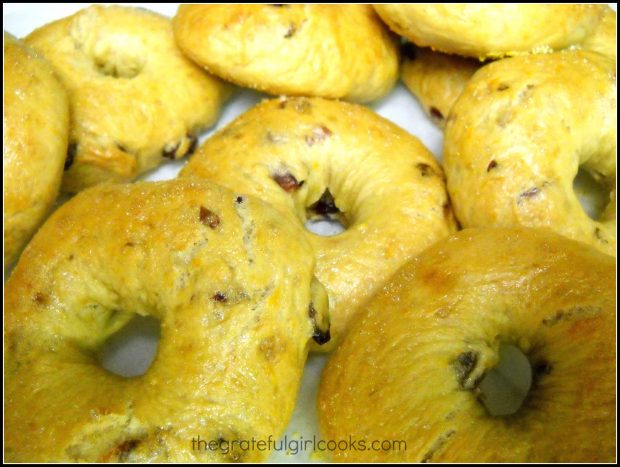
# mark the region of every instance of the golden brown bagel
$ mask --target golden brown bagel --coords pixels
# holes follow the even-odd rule
[[[494,58],[525,53],[555,50],[581,43],[596,27],[607,7],[603,5],[522,4],[390,4],[376,5],[375,9],[392,30],[422,47],[428,47],[442,52],[478,58]]]
[[[170,20],[148,10],[114,6],[109,7],[91,6],[71,16],[48,24],[31,33],[25,40],[51,61],[69,92],[72,114],[72,129],[70,139],[68,167],[61,186],[64,191],[74,192],[103,181],[130,181],[140,174],[156,167],[166,158],[177,159],[193,150],[198,132],[214,123],[217,117],[220,105],[227,93],[225,86],[217,79],[209,76],[182,55],[175,45]]]
[[[568,237],[588,243],[608,254],[615,255],[616,246],[615,195],[616,165],[616,92],[614,63],[595,53],[570,51],[550,54],[514,57],[489,64],[478,71],[455,103],[446,125],[444,149],[444,164],[448,181],[448,188],[457,218],[464,227],[525,225],[535,227],[547,227]],[[595,220],[586,214],[573,190],[573,182],[580,167],[609,189],[608,205],[601,217]]]
[[[330,303],[332,341],[320,350],[330,350],[337,344],[360,305],[405,262],[427,246],[456,230],[445,190],[442,171],[432,155],[416,138],[362,106],[317,98],[290,98],[265,101],[241,116],[202,145],[180,175],[210,179],[267,201],[281,211],[282,215],[302,224],[308,219],[325,216],[339,219],[348,229],[337,236],[324,237],[305,231],[317,254],[317,276],[327,289]]]
[[[234,449],[234,441],[280,437],[292,412],[311,337],[316,331],[315,324],[326,312],[326,300],[321,299],[321,286],[313,280],[314,256],[299,227],[285,221],[277,211],[262,202],[209,183],[183,180],[125,185],[104,184],[82,192],[56,211],[26,248],[5,288],[5,404],[4,447],[7,460],[18,462],[116,461],[151,462],[265,460],[269,451]],[[157,317],[161,324],[161,335],[155,359],[145,375],[124,379],[101,368],[95,355],[103,342],[136,315]],[[198,448],[191,441],[198,437],[217,446]]]
[[[616,60],[617,39],[616,28],[616,12],[609,7],[607,7],[600,22],[592,34],[588,35],[585,40],[581,43],[579,47],[585,50],[597,52],[610,58],[615,62]]]
[[[467,229],[432,246],[408,265],[404,266],[366,306],[323,371],[318,401],[322,437],[337,440],[402,440],[397,449],[380,451],[342,450],[334,453],[335,460],[363,462],[611,462],[615,460],[616,351],[615,260],[582,243],[571,241],[549,231],[520,229]],[[532,368],[532,385],[522,406],[513,416],[491,416],[480,400],[479,383],[498,362],[501,345],[516,345],[527,357]]]
[[[9,34],[4,33],[4,60],[5,78],[3,95],[4,99],[3,126],[3,172],[4,264],[5,268],[14,261],[50,210],[59,190],[66,153],[69,130],[69,106],[66,92],[58,80],[49,64],[29,47]]]
[[[293,5],[181,5],[173,22],[177,43],[185,54],[214,74],[244,87],[249,87],[275,95],[297,95],[339,98],[361,102],[373,101],[387,94],[398,77],[398,55],[395,42],[369,5]]]

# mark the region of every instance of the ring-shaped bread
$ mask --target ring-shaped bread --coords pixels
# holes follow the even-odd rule
[[[66,92],[54,73],[51,65],[29,47],[9,34],[4,32],[4,66],[3,159],[4,268],[12,264],[44,219],[57,196],[62,177],[69,135],[69,105]]]
[[[284,98],[265,101],[242,115],[202,145],[180,175],[204,178],[261,198],[276,207],[286,216],[303,225],[307,220],[328,217],[341,222],[347,229],[339,235],[327,237],[305,231],[317,254],[317,277],[328,291],[330,304],[332,341],[319,349],[331,351],[341,338],[359,306],[406,261],[434,242],[454,231],[455,225],[445,188],[443,172],[433,156],[416,138],[363,106],[318,98]]]
[[[62,185],[62,191],[73,192],[104,181],[130,181],[140,174],[156,167],[163,161],[183,157],[194,149],[198,133],[215,122],[222,102],[228,93],[226,85],[207,74],[184,56],[175,44],[170,20],[149,10],[115,6],[91,6],[73,15],[38,28],[25,39],[50,61],[69,92],[72,124],[66,169]]]
[[[582,243],[574,242],[547,230],[517,229],[467,229],[435,244],[401,269],[366,306],[323,371],[317,406],[323,438],[357,441],[357,449],[342,448],[334,453],[334,460],[354,462],[489,462],[614,462],[616,450],[616,353],[615,260]],[[485,377],[503,362],[503,346],[511,346],[526,357],[531,369],[531,385],[521,405],[513,414],[498,415],[488,411],[483,402]],[[513,365],[506,375],[509,380],[521,382]],[[505,398],[510,391],[499,387],[500,395]],[[366,443],[366,450],[359,449],[360,441]]]
[[[244,87],[249,87],[274,95],[315,96],[365,102],[376,100],[389,92],[398,77],[398,49],[394,39],[369,5],[328,5],[306,4],[276,5],[204,5],[181,5],[173,21],[177,43],[185,54],[214,74]]]
[[[315,257],[300,228],[263,202],[204,181],[180,179],[163,182],[142,182],[126,185],[101,184],[75,196],[52,215],[29,244],[6,285],[4,308],[5,408],[4,453],[12,462],[136,462],[259,461],[267,459],[268,449],[244,449],[240,441],[279,439],[292,414],[311,338],[325,320],[327,298],[319,283],[313,279]],[[144,375],[126,379],[102,368],[96,355],[105,341],[137,315],[155,317],[160,323],[160,338],[154,360]]]
[[[444,160],[448,189],[456,216],[463,227],[504,226],[520,225],[549,228],[568,237],[588,243],[611,256],[616,254],[616,220],[615,197],[617,130],[617,98],[614,62],[596,52],[566,51],[555,53],[513,57],[497,61],[483,67],[473,77],[452,108],[445,130]],[[586,172],[609,193],[598,218],[591,218],[581,204],[572,186],[580,169]]]

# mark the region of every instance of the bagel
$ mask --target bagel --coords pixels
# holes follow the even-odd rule
[[[179,175],[210,179],[267,201],[281,211],[282,215],[300,223],[325,216],[339,220],[348,229],[337,236],[323,237],[305,231],[317,254],[317,277],[328,291],[331,314],[331,341],[320,349],[328,352],[337,344],[358,307],[407,260],[435,241],[456,230],[445,188],[443,173],[431,153],[414,137],[362,106],[317,98],[283,98],[266,101],[248,111],[203,144]]]
[[[445,121],[454,103],[473,75],[484,64],[474,59],[434,52],[427,48],[416,48],[409,43],[404,46],[403,61],[401,67],[401,79],[412,94],[418,99],[424,110],[429,116],[440,128],[444,128]],[[616,62],[616,12],[608,7],[597,27],[577,48],[597,52]]]
[[[63,191],[74,192],[104,181],[126,182],[157,166],[166,158],[175,159],[190,153],[195,145],[198,132],[215,122],[221,104],[227,93],[226,88],[220,81],[206,74],[182,55],[175,45],[170,20],[147,10],[134,8],[91,6],[71,16],[48,24],[31,33],[25,40],[52,62],[61,80],[68,90],[72,113],[72,124],[67,164],[62,186]]]
[[[580,48],[596,52],[606,56],[616,62],[617,37],[616,30],[616,12],[609,7],[607,7],[600,22],[592,34],[586,37],[585,41],[580,46]]]
[[[402,268],[366,306],[323,371],[318,398],[320,428],[325,439],[365,441],[367,447],[373,440],[404,441],[388,450],[341,450],[334,453],[335,460],[361,462],[613,462],[615,458],[616,369],[615,260],[584,244],[568,240],[548,230],[510,229],[468,229],[437,243]],[[529,360],[532,383],[521,406],[511,415],[493,415],[484,404],[480,388],[501,359],[503,345],[516,346]]]
[[[515,57],[498,61],[485,66],[476,73],[454,105],[446,124],[444,147],[444,168],[446,172],[448,188],[456,216],[463,227],[503,226],[520,225],[549,228],[570,238],[588,243],[608,254],[615,256],[616,242],[615,221],[616,139],[616,104],[615,65],[601,55],[582,51]],[[581,205],[573,189],[573,182],[580,168],[609,189],[607,207],[597,220],[590,218]]]
[[[69,106],[66,92],[56,77],[50,65],[29,47],[9,34],[4,33],[4,66],[5,70],[3,128],[3,171],[4,265],[5,269],[16,260],[22,249],[47,215],[59,191],[67,147],[69,130]]]
[[[473,59],[435,52],[425,48],[414,48],[411,44],[407,44],[406,51],[403,55],[403,61],[401,67],[401,79],[409,90],[418,100],[426,113],[436,125],[442,129],[445,125],[445,121],[454,103],[473,75],[481,66],[480,62]]]
[[[608,6],[602,5],[519,4],[421,4],[384,4],[375,6],[375,10],[391,29],[421,47],[429,47],[438,51],[483,59],[562,49],[582,42],[596,27]]]
[[[277,211],[260,201],[202,181],[174,180],[164,182],[124,185],[102,184],[79,194],[57,210],[28,245],[5,287],[5,407],[4,446],[6,458],[13,462],[39,462],[114,461],[153,462],[265,460],[268,451],[234,449],[234,441],[280,437],[293,410],[310,340],[325,317],[327,301],[319,283],[313,280],[314,254],[297,226],[286,222]],[[161,323],[161,336],[154,362],[144,375],[126,379],[105,370],[97,363],[96,352],[108,337],[120,329],[135,315],[156,317]],[[198,438],[219,444],[208,448],[193,447],[192,439]],[[217,448],[226,442],[227,450]]]
[[[248,87],[274,95],[295,95],[337,98],[361,102],[373,101],[385,95],[390,91],[398,77],[398,53],[396,43],[369,5],[181,5],[173,21],[177,43],[186,55],[210,72],[243,87]]]

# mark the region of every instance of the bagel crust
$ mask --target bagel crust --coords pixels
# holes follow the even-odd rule
[[[411,53],[404,55],[401,67],[401,79],[412,94],[416,97],[431,120],[441,128],[445,127],[445,121],[454,103],[473,75],[481,66],[480,62],[473,59],[440,53],[424,48],[413,48],[410,44],[407,48]]]
[[[607,7],[600,22],[592,34],[589,35],[581,45],[581,49],[597,52],[611,59],[615,62],[617,53],[616,12],[609,7]]]
[[[413,136],[362,106],[317,98],[283,98],[265,101],[244,114],[203,144],[180,175],[209,179],[265,200],[298,223],[324,216],[339,219],[348,229],[336,236],[324,237],[305,231],[317,254],[317,277],[328,291],[331,314],[331,341],[319,350],[331,350],[345,331],[357,308],[406,261],[434,242],[456,230],[445,188],[443,173],[431,153]]]
[[[537,52],[556,50],[581,43],[596,27],[607,7],[603,5],[522,4],[479,4],[391,4],[375,5],[375,10],[392,30],[422,47],[429,47],[437,51],[484,59]]]
[[[369,5],[293,5],[181,5],[173,21],[177,43],[184,53],[209,71],[240,86],[253,88],[274,95],[295,95],[339,98],[359,102],[373,101],[388,93],[398,77],[398,54],[396,42]]]
[[[444,164],[448,181],[448,188],[457,218],[464,227],[503,226],[521,225],[547,227],[570,238],[588,243],[611,256],[616,254],[616,227],[615,200],[617,124],[615,64],[601,55],[583,51],[568,51],[540,55],[515,57],[491,63],[478,71],[455,103],[446,126],[444,149]],[[583,209],[573,189],[573,182],[580,167],[610,191],[608,206],[599,219],[593,220]]]
[[[444,128],[446,119],[454,103],[473,75],[484,64],[478,60],[435,52],[427,48],[417,48],[409,43],[404,46],[403,60],[401,67],[401,79],[414,96],[418,99],[424,110],[429,116],[440,128]],[[596,28],[580,45],[571,48],[600,53],[616,63],[616,12],[608,7]]]
[[[232,449],[234,441],[280,437],[292,413],[311,337],[316,333],[315,323],[326,313],[326,300],[321,300],[320,285],[313,280],[314,254],[298,226],[284,221],[279,213],[261,201],[203,181],[175,180],[163,182],[122,185],[104,184],[82,192],[57,210],[40,230],[24,252],[5,288],[5,416],[4,447],[7,460],[14,462],[128,461],[132,462],[261,461],[269,455],[268,451]],[[154,362],[144,375],[126,379],[105,370],[97,362],[97,351],[108,337],[124,326],[135,315],[155,317],[161,323],[161,334]],[[198,436],[204,440],[227,444],[229,451],[214,447],[198,449],[191,442]]]
[[[616,445],[615,426],[616,385],[615,260],[584,244],[568,240],[548,230],[516,229],[466,229],[434,245],[401,269],[366,306],[323,371],[318,399],[319,421],[324,439],[403,440],[407,448],[378,451],[347,450],[334,453],[335,460],[363,462],[614,462]],[[488,371],[498,364],[501,344],[516,346],[526,355],[532,368],[532,385],[519,411],[507,417],[491,416],[480,400],[478,385]]]
[[[59,191],[67,147],[69,128],[69,106],[66,92],[55,75],[50,64],[29,47],[9,34],[4,32],[4,97],[3,130],[4,262],[5,268],[15,261],[23,248],[47,215]]]
[[[91,6],[71,16],[48,24],[31,33],[25,40],[52,62],[62,82],[68,88],[72,114],[72,125],[67,165],[62,185],[62,191],[74,192],[104,181],[128,182],[140,174],[156,167],[165,159],[176,159],[192,152],[198,133],[215,122],[222,102],[227,95],[227,87],[216,78],[209,76],[182,55],[175,44],[170,21],[165,17],[143,9],[112,6]]]

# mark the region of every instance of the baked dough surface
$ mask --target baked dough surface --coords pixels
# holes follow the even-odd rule
[[[50,61],[69,92],[72,116],[69,163],[63,179],[62,190],[73,193],[103,181],[128,182],[140,174],[156,167],[164,160],[180,158],[193,150],[198,133],[213,124],[217,118],[220,106],[229,92],[226,85],[207,74],[182,55],[175,44],[170,21],[161,15],[142,9],[114,6],[91,6],[73,15],[37,28],[25,40]]]
[[[299,227],[283,219],[278,212],[261,201],[209,183],[184,179],[123,185],[104,184],[82,192],[58,209],[47,221],[24,252],[5,288],[5,456],[13,462],[88,461],[262,461],[269,455],[268,451],[231,449],[234,441],[280,437],[292,413],[311,338],[316,331],[315,322],[326,317],[326,300],[322,300],[319,286],[312,286],[315,258]],[[125,379],[101,368],[96,355],[103,342],[136,315],[156,317],[162,328],[155,359],[145,375]],[[228,443],[229,451],[192,448],[192,439],[199,436],[203,440]]]
[[[390,91],[398,77],[398,52],[396,41],[369,5],[339,5],[294,4],[290,5],[181,5],[173,21],[177,43],[185,54],[214,74],[244,87],[248,87],[274,95],[294,95],[339,98],[357,102],[367,102],[379,99]]]
[[[317,98],[284,98],[268,100],[249,110],[204,143],[182,171],[180,175],[209,179],[265,200],[281,211],[283,215],[302,225],[309,219],[327,217],[341,221],[347,230],[335,236],[325,237],[304,231],[317,254],[317,276],[327,289],[330,303],[332,341],[318,349],[324,351],[333,349],[353,319],[358,307],[402,265],[429,245],[454,231],[456,227],[446,193],[443,172],[433,156],[416,138],[363,106]]]
[[[3,95],[4,101],[3,124],[3,176],[4,262],[5,268],[15,261],[23,248],[47,215],[59,191],[67,149],[69,129],[69,106],[66,92],[55,75],[50,64],[29,47],[9,34],[4,32],[4,82]]]
[[[617,98],[614,62],[597,53],[581,51],[567,51],[548,54],[514,57],[491,63],[478,71],[455,103],[446,125],[444,148],[444,163],[449,191],[456,215],[463,227],[504,226],[520,225],[549,228],[570,238],[587,243],[610,255],[616,255],[616,220],[615,197],[617,130]],[[606,207],[599,218],[593,220],[582,207],[573,188],[573,182],[580,168],[588,173],[609,191]]]
[[[434,245],[401,269],[364,308],[323,371],[318,400],[321,433],[325,439],[405,440],[406,448],[377,451],[346,450],[334,453],[335,461],[381,462],[610,462],[615,459],[616,391],[615,376],[616,354],[615,260],[587,245],[566,239],[548,230],[518,229],[466,229]],[[527,357],[533,370],[533,384],[519,412],[507,417],[491,416],[481,402],[478,385],[486,372],[498,363],[501,344],[516,345]]]

